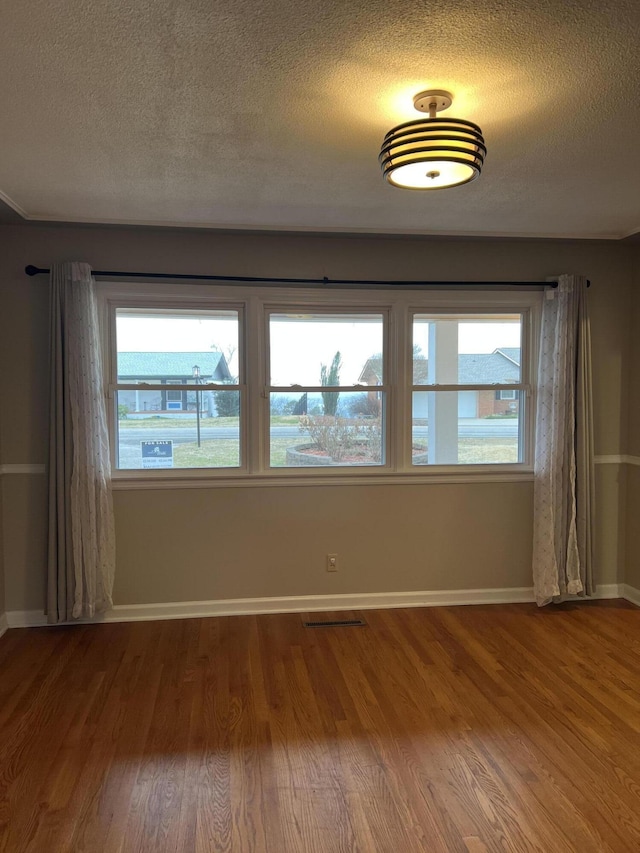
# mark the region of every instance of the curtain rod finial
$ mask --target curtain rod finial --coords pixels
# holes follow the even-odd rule
[[[42,272],[39,268],[35,266],[30,264],[25,267],[25,273],[29,276],[34,276]]]

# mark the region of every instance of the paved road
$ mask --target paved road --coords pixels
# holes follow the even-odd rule
[[[136,428],[132,429],[122,428],[120,432],[120,447],[139,448],[142,440],[172,439],[175,444],[191,443],[197,441],[197,432],[195,428],[175,429],[161,428]],[[518,434],[518,428],[516,423],[512,421],[503,422],[495,421],[484,424],[475,422],[471,424],[460,424],[458,430],[459,438],[481,438],[485,437],[506,438],[515,438]],[[237,428],[225,427],[201,427],[201,439],[238,439],[239,432]],[[271,434],[274,438],[295,438],[304,439],[306,435],[294,426],[284,426],[280,425],[272,427]],[[421,425],[414,429],[414,436],[421,437],[426,437],[428,432],[427,427]]]

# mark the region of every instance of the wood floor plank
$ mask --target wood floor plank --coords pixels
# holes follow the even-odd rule
[[[540,609],[522,605],[367,611],[365,628],[304,628],[301,614],[233,617],[11,631],[0,639],[0,853],[306,853],[625,853],[640,849],[640,610],[620,601]]]

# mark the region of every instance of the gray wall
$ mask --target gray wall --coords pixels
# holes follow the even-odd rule
[[[115,497],[118,549],[116,603],[127,604],[242,597],[530,586],[532,483],[516,483],[232,488],[117,491]],[[256,234],[91,227],[29,225],[0,227],[0,374],[5,402],[0,421],[3,464],[42,463],[46,461],[47,280],[26,278],[22,270],[27,263],[45,266],[60,260],[86,260],[96,268],[295,277],[491,279],[533,280],[564,272],[584,273],[591,279],[597,455],[627,453],[628,396],[634,247],[618,243],[573,241],[471,240]],[[3,476],[6,594],[8,610],[32,609],[42,606],[46,495],[45,478],[36,474]],[[625,476],[618,465],[597,466],[598,527],[596,572],[599,583],[614,583],[624,577]],[[336,575],[324,572],[325,553],[339,552],[341,569]]]
[[[630,456],[640,459],[640,244],[635,257],[634,279],[631,304],[632,324],[632,334],[630,352],[629,387],[629,427],[627,451]],[[627,485],[626,500],[627,504],[626,523],[626,559],[625,582],[633,587],[640,590],[640,465],[627,465],[626,470]]]
[[[3,524],[3,513],[2,478],[0,473],[0,617],[6,612],[5,599],[5,587],[6,583],[5,579],[4,562],[4,547]],[[0,467],[2,463],[1,440],[0,435]],[[0,404],[0,411],[2,407]]]

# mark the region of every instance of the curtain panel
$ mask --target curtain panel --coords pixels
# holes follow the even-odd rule
[[[587,281],[583,277],[562,275],[557,289],[547,291],[543,305],[537,391],[534,503],[533,578],[536,601],[540,607],[569,596],[593,594],[594,461],[591,344],[587,299]]]
[[[110,458],[104,396],[102,390],[103,379],[97,305],[94,283],[89,265],[82,263],[66,263],[50,266],[50,392],[48,564],[47,569],[47,614],[50,624],[90,617],[111,607],[115,564],[115,537],[110,475]]]

